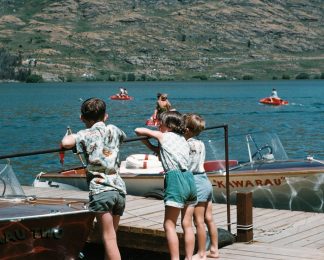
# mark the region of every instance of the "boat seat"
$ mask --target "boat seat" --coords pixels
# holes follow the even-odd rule
[[[218,171],[219,170],[224,169],[226,168],[225,164],[225,160],[213,160],[211,161],[205,161],[204,166],[205,171],[208,172]],[[236,160],[229,160],[229,167],[238,165],[238,161]]]
[[[148,168],[144,169],[130,168],[127,167],[126,161],[121,161],[120,170],[120,174],[133,174],[137,175],[142,174],[163,174],[164,172],[164,168],[163,170],[162,164],[160,167]]]

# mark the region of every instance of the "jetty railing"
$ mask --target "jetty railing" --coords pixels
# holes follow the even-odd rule
[[[229,156],[228,135],[228,125],[226,124],[222,124],[224,125],[219,125],[215,126],[207,127],[203,130],[205,131],[223,128],[224,130],[224,137],[225,159],[226,181],[226,194],[227,214],[227,228],[230,233],[231,233],[231,225],[230,204],[230,196],[229,175]],[[51,153],[69,151],[69,150],[73,150],[73,148],[68,149],[64,148],[56,148],[58,149],[53,149],[39,150],[28,152],[15,153],[6,155],[0,155],[0,160],[2,159],[6,159],[20,157]],[[141,136],[141,137],[126,138],[123,142],[125,142],[123,143],[145,140],[150,138]]]

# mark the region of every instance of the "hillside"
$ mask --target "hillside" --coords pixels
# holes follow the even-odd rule
[[[226,0],[222,1],[210,0],[201,1],[197,0],[59,0],[0,0],[0,47],[22,57],[23,66],[31,67],[33,73],[40,75],[47,81],[67,81],[84,79],[95,80],[189,80],[193,78],[210,79],[224,78],[231,79],[240,79],[251,76],[252,79],[294,78],[301,73],[308,73],[312,78],[324,72],[324,0]]]

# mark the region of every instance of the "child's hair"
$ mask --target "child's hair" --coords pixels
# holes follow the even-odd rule
[[[81,108],[81,114],[85,120],[92,121],[98,122],[104,119],[106,112],[106,106],[105,102],[101,99],[97,98],[89,98],[82,103]]]
[[[197,114],[193,114],[189,113],[184,115],[185,126],[194,136],[198,136],[205,128],[205,121],[201,116]]]
[[[160,123],[167,127],[171,129],[171,131],[180,134],[184,134],[186,129],[185,126],[184,122],[183,117],[178,111],[167,111],[162,113],[161,114],[159,118],[160,122]]]

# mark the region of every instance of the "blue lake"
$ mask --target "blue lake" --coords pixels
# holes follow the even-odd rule
[[[109,117],[109,122],[116,125],[125,131],[128,137],[134,137],[134,128],[145,125],[145,121],[152,115],[155,105],[157,92],[164,92],[169,94],[169,98],[173,106],[179,111],[184,113],[191,112],[198,113],[205,118],[208,126],[229,124],[229,135],[236,135],[250,132],[269,131],[277,133],[283,144],[289,157],[294,158],[304,158],[308,155],[324,159],[324,81],[309,81],[236,81],[196,82],[127,82],[123,83],[107,82],[27,84],[5,83],[0,84],[1,101],[0,106],[0,155],[59,148],[59,143],[69,125],[74,133],[84,127],[79,118],[81,101],[94,96],[102,98],[107,102]],[[11,159],[11,163],[20,180],[24,184],[31,184],[36,174],[42,171],[53,171],[61,168],[57,154],[45,154]],[[275,107],[259,104],[258,99],[269,96],[273,87],[277,89],[280,97],[289,101],[287,106]],[[133,153],[146,152],[145,147],[139,142],[126,144],[122,147],[122,155]],[[134,100],[130,101],[113,101],[108,98],[117,92],[121,86],[125,87]],[[66,165],[79,162],[72,153],[66,152]]]

